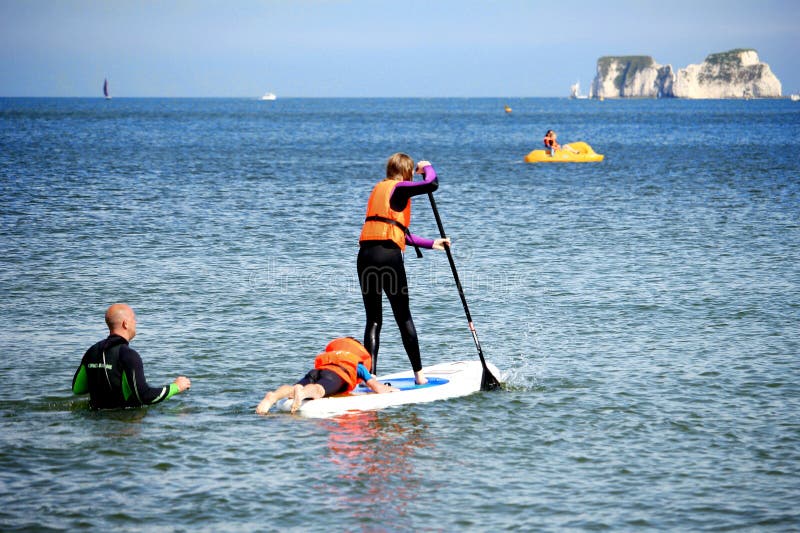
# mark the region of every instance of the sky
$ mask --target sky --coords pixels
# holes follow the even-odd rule
[[[283,97],[537,97],[568,96],[571,83],[580,82],[584,94],[595,76],[597,59],[606,55],[647,55],[675,70],[702,61],[708,54],[738,48],[754,48],[782,83],[784,94],[800,92],[800,0],[620,0],[551,2],[527,0],[0,0],[0,96],[98,96],[107,77],[114,97],[257,97],[268,91]]]

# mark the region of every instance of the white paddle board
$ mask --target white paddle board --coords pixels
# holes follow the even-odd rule
[[[305,400],[296,413],[304,417],[317,418],[325,418],[352,411],[375,410],[393,406],[434,401],[468,395],[480,390],[483,368],[479,360],[444,363],[422,368],[429,382],[424,385],[415,385],[412,371],[394,373],[379,377],[379,381],[389,384],[402,390],[395,392],[376,394],[362,384],[350,393],[312,400]],[[292,399],[284,399],[274,404],[277,411],[290,412]],[[499,381],[500,372],[493,364],[487,362],[487,367]]]

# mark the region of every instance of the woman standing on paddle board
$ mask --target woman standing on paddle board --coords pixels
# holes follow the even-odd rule
[[[403,261],[403,252],[407,243],[413,245],[421,258],[420,248],[444,250],[444,243],[451,244],[449,239],[427,239],[410,233],[408,228],[411,217],[411,197],[435,191],[438,187],[437,175],[429,161],[420,161],[415,172],[424,175],[424,180],[417,182],[412,182],[414,163],[411,157],[403,153],[396,153],[387,160],[386,178],[375,185],[369,198],[365,220],[359,240],[360,246],[357,262],[357,269],[366,315],[364,345],[372,356],[371,371],[377,374],[377,360],[382,319],[382,293],[386,293],[401,334],[403,344],[414,372],[416,384],[423,384],[428,381],[423,374],[417,334],[410,311],[407,279]]]

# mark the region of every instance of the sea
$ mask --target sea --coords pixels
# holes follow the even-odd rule
[[[800,520],[800,104],[786,100],[571,100],[564,98],[280,98],[270,103],[251,98],[0,98],[0,530],[5,531],[638,531],[797,531]],[[363,335],[364,313],[356,275],[357,242],[371,186],[384,177],[386,159],[398,150],[433,164],[441,183],[434,196],[483,353],[502,373],[503,388],[453,399],[319,419],[253,412],[265,392],[302,377],[330,338]],[[149,384],[160,387],[182,374],[192,379],[191,390],[147,409],[89,411],[87,396],[73,396],[70,383],[85,350],[107,334],[103,313],[114,302],[127,302],[138,313],[137,335],[130,345],[141,354]],[[427,250],[419,260],[412,251],[405,256],[413,315],[425,365],[479,358],[445,252]],[[562,143],[585,141],[606,158],[597,164],[527,164],[523,160],[552,128]],[[379,369],[383,373],[410,369],[389,305],[385,300]],[[439,236],[429,199],[423,195],[412,202],[412,232],[431,238]]]

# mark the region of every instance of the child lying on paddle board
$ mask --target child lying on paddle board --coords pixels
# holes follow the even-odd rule
[[[267,414],[271,407],[278,401],[285,398],[293,398],[291,412],[296,413],[304,399],[315,399],[350,392],[362,381],[372,390],[377,393],[393,392],[400,389],[379,382],[375,376],[370,373],[371,356],[364,346],[352,337],[343,337],[332,340],[315,359],[314,369],[310,370],[303,378],[293,385],[286,384],[273,391],[267,392],[255,410],[257,414]]]

